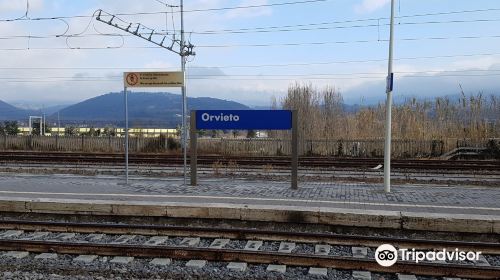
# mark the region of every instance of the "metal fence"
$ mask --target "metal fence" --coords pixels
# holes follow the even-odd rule
[[[124,152],[124,137],[61,136],[6,136],[0,136],[0,150],[47,151],[103,152]],[[198,143],[199,154],[265,156],[286,155],[291,155],[291,145],[290,140],[276,139],[239,139],[217,138],[199,138]],[[299,155],[343,157],[383,157],[384,143],[383,139],[360,140],[352,139],[323,139],[319,140],[305,140],[299,141]],[[473,141],[469,139],[419,140],[394,139],[392,147],[392,154],[394,158],[411,158],[439,156],[455,148],[465,145],[476,147],[486,147],[488,139]],[[152,153],[179,152],[179,139],[163,137],[131,137],[129,141],[130,153]]]

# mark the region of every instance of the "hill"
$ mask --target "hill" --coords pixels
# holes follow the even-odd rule
[[[151,127],[155,126],[168,127],[174,127],[181,123],[182,103],[182,99],[180,95],[169,93],[158,93],[132,92],[128,94],[129,112],[129,122],[131,126]],[[114,125],[123,126],[124,122],[124,99],[123,92],[118,93],[110,93],[83,101],[79,103],[65,108],[60,111],[60,118],[63,123],[80,123],[91,124],[97,126]],[[206,97],[188,98],[188,110],[197,109],[251,109],[242,104],[236,102]],[[55,114],[50,118],[54,119],[58,116]]]
[[[40,112],[38,111],[21,109],[2,101],[0,101],[0,120],[4,121],[7,120],[19,120],[28,121],[29,116],[32,115],[40,115]]]

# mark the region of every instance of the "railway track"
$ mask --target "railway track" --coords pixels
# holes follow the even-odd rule
[[[121,163],[124,157],[123,154],[115,153],[84,153],[62,152],[0,152],[0,162],[65,163],[89,163],[112,164]],[[500,171],[500,161],[487,161],[475,160],[459,161],[437,160],[411,160],[392,160],[392,167],[396,169],[431,170],[467,170]],[[290,161],[289,157],[269,156],[233,156],[203,155],[198,157],[198,163],[202,165],[212,165],[216,163],[223,165],[256,166],[269,165],[277,167],[290,166]],[[346,158],[312,157],[299,157],[299,165],[304,167],[343,168],[372,168],[383,163],[383,159],[365,158]],[[177,165],[182,164],[183,160],[180,155],[154,154],[131,154],[128,161],[132,164],[157,165]]]
[[[296,247],[313,246],[319,244],[339,246],[362,246],[370,252],[379,245],[386,243],[402,248],[412,248],[430,250],[443,248],[479,251],[498,259],[500,253],[500,243],[467,242],[443,240],[434,240],[334,234],[274,231],[236,228],[223,229],[215,228],[153,225],[138,225],[22,221],[1,221],[0,228],[8,231],[0,232],[0,250],[9,251],[24,251],[34,253],[52,253],[78,255],[123,256],[142,258],[171,258],[181,260],[200,259],[217,262],[245,262],[251,264],[277,264],[291,266],[331,268],[349,270],[362,270],[380,273],[407,273],[425,276],[449,276],[480,279],[495,279],[500,276],[500,267],[457,263],[437,263],[398,261],[395,265],[388,267],[379,266],[370,253],[363,257],[346,254],[318,254],[301,251],[284,253],[276,250],[250,250],[227,245],[217,248],[200,244],[212,244],[224,237],[230,242],[253,242],[257,241],[274,242],[292,242],[301,243]],[[163,237],[173,240],[191,237],[198,237],[198,243],[190,245],[184,242],[163,242],[151,243],[151,237]],[[85,237],[97,233],[108,235],[107,241],[90,241]],[[62,233],[75,233],[79,235],[63,240],[58,240]],[[45,233],[47,237],[37,240],[29,237],[34,233]],[[132,237],[142,241],[132,242],[133,238],[129,238],[129,242],[116,242],[125,236]],[[199,237],[206,240],[200,243]]]

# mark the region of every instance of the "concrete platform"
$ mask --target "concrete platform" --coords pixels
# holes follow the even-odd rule
[[[462,187],[430,185],[409,185],[393,186],[393,192],[388,194],[383,192],[383,186],[378,184],[358,183],[337,183],[313,182],[301,183],[298,190],[290,190],[288,182],[280,182],[252,181],[234,178],[226,179],[201,179],[198,187],[183,186],[181,178],[133,178],[128,185],[124,185],[122,178],[101,176],[95,177],[59,175],[22,175],[0,174],[0,210],[8,212],[23,212],[106,215],[161,216],[169,217],[230,219],[256,221],[314,223],[331,225],[358,226],[381,228],[487,233],[500,233],[500,188],[484,187]]]

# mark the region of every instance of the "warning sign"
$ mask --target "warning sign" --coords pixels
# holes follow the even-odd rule
[[[126,87],[182,87],[184,83],[184,76],[183,72],[125,72],[124,75],[124,83]]]

